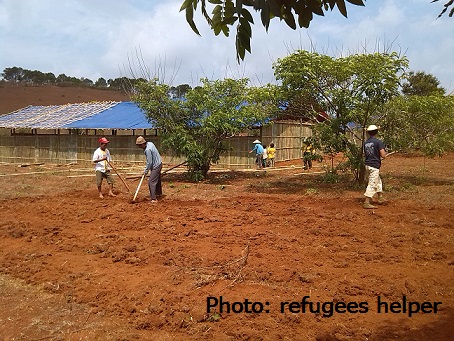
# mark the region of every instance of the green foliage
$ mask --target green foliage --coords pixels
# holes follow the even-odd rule
[[[206,320],[210,322],[215,322],[219,321],[222,317],[220,314],[215,311],[211,313],[210,313],[207,318]]]
[[[444,7],[442,11],[438,16],[439,19],[447,10],[448,10],[450,6],[453,6],[450,10],[448,15],[450,16],[448,17],[452,17],[454,16],[454,0],[449,0],[448,2],[444,4]],[[430,2],[437,2],[440,0],[433,0]]]
[[[169,95],[170,96],[174,98],[178,98],[185,97],[186,93],[192,88],[187,84],[182,84],[175,87],[173,86],[170,88]]]
[[[10,68],[5,68],[1,75],[5,81],[19,83],[19,82],[38,85],[47,84],[54,84],[59,86],[98,87],[104,88],[108,86],[109,88],[114,89],[122,90],[126,92],[133,92],[136,84],[146,80],[142,78],[132,78],[123,77],[114,79],[110,79],[107,81],[101,77],[95,83],[91,80],[85,77],[79,78],[68,76],[64,74],[61,74],[56,77],[53,73],[46,73],[36,70],[32,71],[18,67],[14,67]],[[185,89],[190,85],[184,84],[176,87],[179,94],[184,93]]]
[[[339,182],[339,176],[335,170],[330,170],[332,171],[327,171],[324,175],[322,179],[323,182],[328,183],[334,184]]]
[[[6,81],[17,82],[22,82],[34,84],[52,84],[56,82],[56,76],[52,73],[44,73],[40,71],[36,70],[32,71],[18,67],[13,67],[11,68],[5,68],[2,74],[1,74]]]
[[[213,9],[211,15],[208,13],[206,0],[184,0],[179,11],[185,11],[187,22],[195,33],[200,35],[194,20],[194,13],[197,9],[198,4],[200,3],[200,11],[213,31],[216,36],[222,32],[225,36],[229,36],[230,32],[230,27],[236,26],[236,38],[235,42],[237,54],[237,61],[244,60],[246,51],[251,52],[250,42],[252,35],[252,30],[251,26],[254,22],[251,13],[247,8],[251,8],[259,13],[263,27],[268,31],[271,19],[278,18],[284,21],[291,29],[296,29],[297,25],[301,28],[308,28],[314,14],[324,17],[324,13],[337,7],[339,11],[343,16],[347,17],[347,8],[344,0],[317,0],[299,1],[277,0],[244,0],[240,1],[226,0],[208,0],[208,4],[212,4]],[[346,0],[346,2],[359,6],[364,6],[363,0]]]
[[[23,69],[19,67],[13,67],[9,68],[5,68],[2,74],[1,74],[3,78],[7,81],[19,82],[23,79],[24,73],[24,69]]]
[[[274,114],[277,107],[273,101],[276,89],[271,86],[259,88],[248,87],[248,79],[233,80],[229,79],[211,81],[202,78],[202,86],[187,90],[185,99],[173,99],[169,97],[170,86],[160,83],[156,80],[138,83],[137,94],[132,98],[147,114],[151,122],[163,130],[163,145],[174,150],[178,155],[187,157],[189,173],[193,180],[198,181],[206,177],[212,163],[216,163],[219,159],[221,153],[226,151],[225,139],[241,132],[255,124],[260,124]]]
[[[313,131],[314,146],[321,150],[333,160],[335,155],[342,152],[348,157],[350,165],[357,179],[361,181],[360,176],[360,170],[362,166],[363,150],[361,146],[366,138],[363,128],[377,121],[381,114],[380,110],[385,103],[398,94],[398,87],[404,71],[408,64],[407,59],[399,57],[396,53],[357,54],[337,59],[332,57],[306,51],[298,51],[277,61],[274,65],[276,78],[282,82],[282,91],[291,104],[298,101],[302,98],[312,98],[316,104],[305,113],[316,117],[320,109],[324,110],[331,118],[326,121],[315,125]],[[331,169],[337,168],[332,165]]]
[[[94,85],[97,87],[107,87],[107,81],[102,77],[100,77],[95,83]]]
[[[449,151],[454,150],[454,96],[398,96],[387,104],[384,109],[384,117],[381,123],[383,130],[385,143],[389,145],[393,150],[421,150],[425,155],[430,156],[441,155]]]
[[[406,78],[407,82],[402,85],[402,90],[403,94],[408,96],[413,95],[425,96],[432,95],[439,95],[443,96],[445,93],[445,88],[440,87],[440,83],[438,79],[434,76],[421,71],[416,73],[412,71],[408,74]]]

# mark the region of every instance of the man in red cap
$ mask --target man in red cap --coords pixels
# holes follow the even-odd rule
[[[105,177],[109,186],[109,191],[108,195],[113,197],[116,196],[113,192],[113,187],[114,183],[112,174],[110,172],[108,162],[111,162],[111,158],[109,150],[107,149],[107,145],[109,142],[104,136],[98,140],[100,147],[94,152],[92,161],[95,163],[96,182],[98,189],[98,194],[100,198],[104,197],[101,190],[103,180]]]

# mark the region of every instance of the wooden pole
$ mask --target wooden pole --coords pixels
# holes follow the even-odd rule
[[[124,179],[122,177],[117,171],[115,167],[113,166],[111,162],[107,160],[107,162],[109,165],[114,171],[118,176],[123,183],[127,189],[128,192],[130,192],[130,188],[129,187],[126,183]]]

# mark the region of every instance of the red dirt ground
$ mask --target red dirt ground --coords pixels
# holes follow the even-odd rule
[[[213,173],[208,181],[196,184],[188,182],[180,174],[168,174],[163,178],[165,198],[155,206],[143,200],[147,193],[144,185],[137,204],[129,204],[131,197],[117,179],[118,197],[97,200],[93,171],[70,165],[32,165],[28,167],[0,164],[0,340],[389,340],[454,340],[454,235],[453,230],[454,186],[454,154],[437,160],[395,155],[385,161],[382,170],[388,203],[375,210],[361,209],[362,188],[355,186],[345,174],[337,184],[323,184],[320,164],[308,174],[299,166],[278,171]],[[27,87],[0,85],[0,115],[31,105],[45,105],[107,100],[130,100],[124,93],[83,88]],[[263,313],[228,313],[218,308],[207,313],[207,297],[221,297],[228,302],[263,302]],[[391,311],[378,313],[378,297],[387,303],[402,301],[404,295],[407,301],[424,303],[425,313],[403,313],[396,302]],[[300,302],[306,296],[308,301],[324,303],[325,313],[302,312],[297,303],[289,304],[284,302]],[[328,318],[330,306],[335,304],[339,310]],[[138,180],[127,180],[134,191]],[[440,303],[435,314],[432,302]],[[123,173],[134,170],[124,165]]]
[[[146,185],[141,189],[138,203],[130,204],[130,196],[117,178],[118,197],[97,199],[93,170],[74,170],[75,166],[33,165],[28,167],[0,164],[0,323],[3,340],[366,340],[454,340],[454,318],[454,155],[433,159],[395,155],[384,161],[382,171],[388,203],[375,210],[364,210],[361,206],[363,189],[356,186],[343,174],[339,183],[328,184],[321,181],[320,163],[309,173],[297,167],[265,172],[212,172],[210,179],[198,184],[187,182],[181,174],[166,174],[163,178],[165,197],[156,206],[146,201]],[[262,313],[226,312],[227,304],[207,312],[207,297],[221,297],[239,311],[245,301],[257,302],[246,307],[258,311],[263,303]],[[325,303],[319,313],[302,312],[299,304],[306,295],[306,301]],[[409,301],[413,310],[422,304],[423,312],[409,314]],[[404,296],[407,302],[405,311],[395,302],[402,302]],[[139,181],[127,180],[134,192]],[[329,312],[332,305],[338,307],[331,317]],[[382,303],[378,313],[378,298]]]

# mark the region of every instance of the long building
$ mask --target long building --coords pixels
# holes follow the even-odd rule
[[[162,153],[164,163],[175,164],[184,161],[171,151],[162,149],[160,131],[149,122],[144,112],[134,102],[118,102],[108,101],[46,106],[29,106],[0,117],[0,161],[14,163],[33,162],[90,164],[92,153],[97,147],[97,141],[100,136],[106,136],[111,142],[108,146],[116,163],[143,163],[143,155],[140,149],[135,146],[135,138],[141,134],[154,143]],[[239,136],[235,136],[225,141],[230,147],[228,153],[222,155],[219,166],[234,169],[254,167],[254,158],[248,152],[252,146],[252,141],[258,138],[265,144],[274,143],[277,149],[276,161],[293,160],[301,157],[301,144],[304,137],[311,135],[311,124],[300,121],[284,120],[286,121],[275,121],[265,126],[250,130]]]

